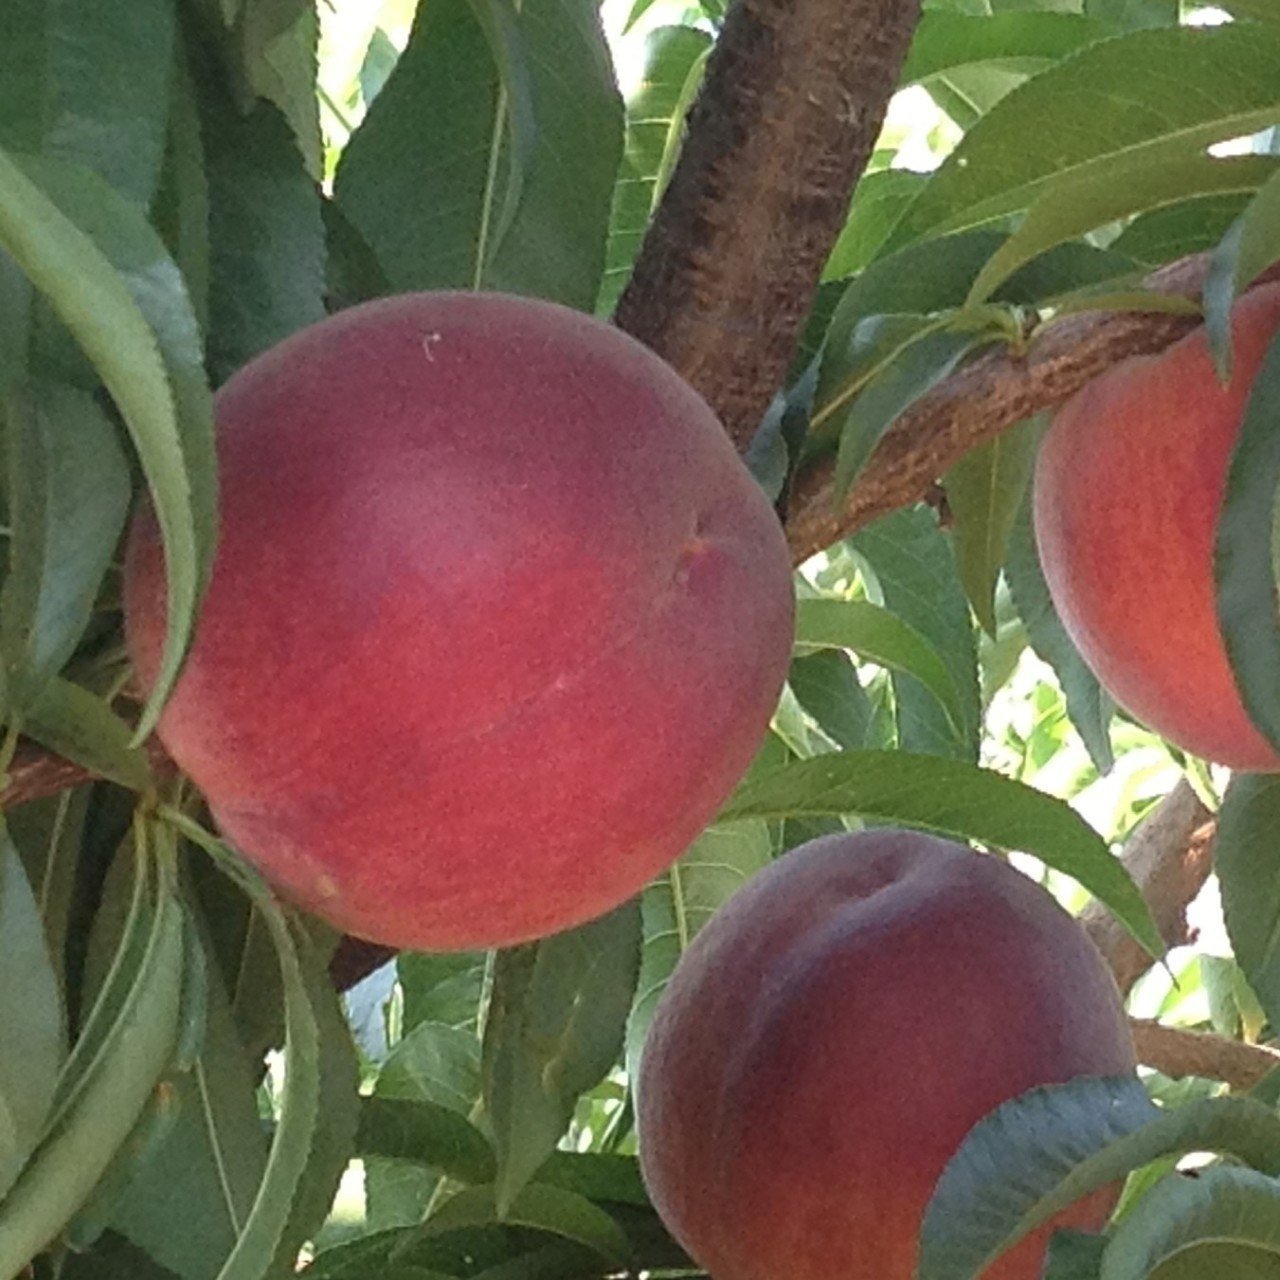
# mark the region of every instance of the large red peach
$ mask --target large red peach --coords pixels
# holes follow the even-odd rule
[[[223,831],[288,897],[347,932],[402,948],[453,949],[515,943],[581,923],[626,900],[685,849],[731,790],[760,743],[787,667],[793,618],[788,555],[778,522],[706,403],[650,351],[602,322],[544,302],[492,294],[423,293],[382,300],[343,312],[289,339],[242,369],[217,395],[221,538],[191,655],[158,729],[163,744],[201,789]],[[163,558],[154,517],[143,511],[132,529],[125,576],[128,643],[144,684],[155,678],[164,632]]]
[[[1234,370],[1229,386],[1220,384],[1202,327],[1158,355],[1125,360],[1085,387],[1060,410],[1046,436],[1037,461],[1034,484],[1034,524],[1044,570],[1055,606],[1082,656],[1121,706],[1182,749],[1233,768],[1254,771],[1280,771],[1280,756],[1248,719],[1232,676],[1217,619],[1213,573],[1214,538],[1231,455],[1250,390],[1270,342],[1280,325],[1280,286],[1267,286],[1246,294],[1233,312]]]
[[[972,1126],[1001,1103],[1039,1085],[1133,1071],[1133,1051],[1115,983],[1083,929],[1045,891],[1004,862],[913,831],[875,830],[817,839],[778,860],[744,887],[703,929],[678,964],[647,1035],[638,1084],[639,1154],[652,1199],[668,1227],[715,1280],[913,1280],[923,1213],[944,1167]],[[985,1280],[1037,1280],[1047,1228],[989,1267]],[[1115,1195],[1107,1190],[1080,1203],[1054,1224],[1096,1228],[1105,1221]]]

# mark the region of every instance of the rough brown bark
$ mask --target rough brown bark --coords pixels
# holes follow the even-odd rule
[[[1095,312],[1069,316],[1044,327],[1021,355],[1003,348],[974,359],[914,405],[895,422],[877,448],[843,505],[835,503],[832,461],[822,459],[798,476],[790,498],[787,521],[788,539],[796,564],[889,511],[925,499],[935,481],[966,453],[1037,412],[1055,406],[1124,358],[1158,352],[1198,324],[1197,317],[1154,312]],[[1153,292],[1199,299],[1207,271],[1207,256],[1198,255],[1172,263],[1152,274],[1144,284]]]
[[[1190,941],[1185,910],[1200,891],[1212,870],[1213,817],[1187,782],[1183,779],[1144,820],[1125,845],[1123,861],[1150,907],[1162,937],[1170,948]],[[1125,995],[1154,961],[1109,911],[1095,901],[1082,912],[1082,922],[1103,955]]]
[[[686,142],[615,315],[615,323],[653,348],[705,396],[740,449],[749,441],[792,359],[824,263],[845,218],[851,191],[871,154],[919,16],[919,0],[738,0],[728,14],[690,118]]]
[[[1155,1021],[1134,1019],[1130,1023],[1138,1061],[1174,1078],[1195,1076],[1227,1083],[1240,1092],[1250,1090],[1272,1071],[1280,1067],[1280,1051],[1268,1047],[1250,1044],[1217,1035],[1164,1026]]]

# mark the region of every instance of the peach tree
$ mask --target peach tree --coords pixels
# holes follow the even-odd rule
[[[1271,0],[607,0],[4,0],[0,5],[0,711],[0,1278],[520,1280],[701,1273],[655,1208],[639,1169],[636,1085],[648,1030],[682,954],[739,888],[814,838],[899,826],[966,842],[1036,878],[1081,920],[1122,995],[1141,1073],[1097,1074],[1010,1097],[968,1131],[893,1259],[925,1280],[973,1280],[1084,1196],[1119,1207],[1046,1240],[1049,1280],[1262,1276],[1280,1268],[1280,787],[1268,767],[1280,745],[1275,513],[1280,474],[1280,352],[1271,284],[1280,255],[1280,11]],[[619,391],[595,367],[548,374],[539,337],[493,335],[482,359],[450,367],[444,323],[412,331],[412,379],[379,343],[337,343],[289,385],[278,355],[405,295],[521,297],[652,373],[653,401]],[[777,1111],[789,1158],[838,1130],[862,1078],[854,1026],[831,1061],[832,1096]],[[650,538],[665,590],[706,578],[656,623],[627,594]],[[902,1026],[948,1013],[948,978],[982,949],[942,954],[926,1000],[900,998]],[[248,455],[231,453],[234,388],[247,376],[288,398],[244,427]],[[401,922],[390,932],[335,907],[334,861]],[[979,1047],[996,1063],[1013,1061],[1038,1028],[1005,1016]],[[805,1218],[809,1258],[860,1219],[835,1203]],[[198,745],[181,725],[195,691],[232,715]],[[506,756],[493,731],[533,703],[547,714]],[[932,1076],[894,1094],[907,1149]],[[431,418],[435,452],[396,435],[395,413]],[[581,671],[596,692],[561,715],[561,683]],[[383,650],[365,623],[391,615],[405,640]],[[905,968],[885,950],[870,967],[887,991]],[[655,428],[674,404],[694,435]],[[774,1268],[715,1280],[787,1280]]]

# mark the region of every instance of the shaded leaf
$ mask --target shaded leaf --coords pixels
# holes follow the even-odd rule
[[[282,114],[271,103],[259,103],[248,116],[236,113],[220,87],[206,81],[199,99],[208,184],[210,253],[209,364],[215,383],[225,379],[258,354],[325,315],[325,236],[319,193],[307,173],[291,129]]]
[[[459,1113],[444,1106],[426,1101],[408,1101],[376,1096],[362,1099],[356,1149],[360,1155],[421,1164],[471,1183],[492,1182],[495,1170],[493,1152],[484,1136]]]
[[[140,738],[150,731],[173,682],[191,636],[195,611],[211,562],[216,529],[212,405],[203,371],[199,334],[180,274],[141,215],[92,174],[45,161],[18,164],[0,150],[0,241],[44,294],[94,364],[128,425],[155,503],[164,539],[169,620],[163,662],[137,732]]]
[[[485,1107],[498,1157],[497,1202],[501,1217],[565,1132],[579,1096],[599,1082],[619,1058],[640,967],[641,915],[639,902],[633,900],[594,922],[538,942],[499,953],[484,1040],[483,1069]]]
[[[1134,218],[1112,244],[1114,250],[1130,255],[1146,264],[1154,265],[1214,247],[1249,202],[1249,192],[1201,196],[1142,214]]]
[[[146,1168],[141,1171],[114,1215],[114,1228],[183,1280],[211,1280],[219,1273],[249,1215],[265,1170],[267,1145],[257,1108],[255,1069],[239,1042],[220,974],[210,973],[205,1031],[197,1062],[176,1084],[180,1110],[176,1123]]]
[[[963,714],[958,733],[950,725],[933,697],[909,676],[893,676],[899,744],[904,748],[976,760],[981,716],[976,643],[968,603],[958,577],[953,547],[929,509],[920,507],[892,513],[860,531],[848,543],[871,567],[884,605],[931,642],[947,665],[959,694]]]
[[[873,711],[870,698],[860,683],[856,667],[847,654],[833,650],[823,650],[794,658],[791,664],[788,682],[798,703],[841,748],[856,749],[867,745]]]
[[[1280,1167],[1280,1119],[1265,1106],[1245,1098],[1210,1098],[1164,1113],[1150,1102],[1143,1087],[1133,1078],[1081,1078],[1067,1084],[1038,1088],[1002,1105],[975,1126],[946,1167],[927,1210],[921,1233],[920,1280],[974,1280],[997,1255],[1083,1196],[1166,1154],[1211,1150],[1227,1152],[1268,1171]]]
[[[376,1098],[409,1102],[422,1102],[447,1109],[468,1124],[476,1115],[481,1092],[480,1044],[473,1027],[456,1027],[433,1021],[420,1021],[391,1049],[374,1085]],[[419,1222],[441,1178],[438,1170],[404,1162],[385,1160],[372,1153],[365,1158],[365,1195],[367,1224],[373,1230]],[[491,1181],[493,1172],[480,1181]]]
[[[1031,516],[1032,500],[1028,492],[1011,531],[1004,569],[1012,596],[1034,652],[1052,667],[1064,691],[1068,714],[1100,773],[1108,773],[1115,762],[1108,729],[1116,706],[1077,651],[1054,608],[1036,546]]]
[[[23,729],[27,735],[56,754],[81,766],[93,776],[107,779],[135,791],[148,792],[152,785],[149,758],[144,750],[131,746],[132,736],[129,726],[114,713],[102,699],[79,686],[59,678],[49,681],[24,714]]]
[[[94,399],[78,389],[54,383],[27,382],[8,396],[5,435],[10,529],[9,570],[0,594],[0,644],[3,648],[11,713],[20,714],[24,703],[36,697],[71,656],[90,619],[95,600],[121,534],[131,497],[130,473],[112,425]]]
[[[752,817],[767,818],[823,814],[853,814],[884,823],[906,825],[1003,849],[1028,852],[1077,880],[1114,912],[1153,956],[1163,954],[1163,944],[1143,898],[1122,864],[1111,854],[1105,842],[1065,802],[989,770],[962,761],[921,754],[865,750],[820,756],[786,765],[742,784],[721,814],[722,820]]]
[[[516,13],[504,0],[446,0],[419,7],[407,49],[342,156],[334,189],[341,208],[375,251],[394,289],[481,287],[542,296],[587,310],[594,304],[603,267],[610,201],[622,144],[622,114],[595,5],[587,0],[527,0]]]
[[[798,602],[796,612],[796,642],[803,652],[808,646],[848,649],[883,667],[912,675],[934,695],[947,714],[954,730],[958,732],[964,714],[956,684],[946,664],[926,638],[888,609],[870,602],[827,599],[803,599]]]
[[[751,820],[736,822],[718,822],[705,830],[688,850],[663,874],[648,885],[642,895],[643,949],[636,992],[626,1029],[626,1059],[630,1081],[636,1081],[645,1036],[657,1005],[681,956],[704,924],[749,878],[770,863],[773,852],[769,830],[764,822]]]
[[[862,177],[854,191],[845,223],[831,251],[823,272],[823,281],[835,281],[862,271],[871,263],[902,212],[927,181],[926,175],[900,169],[885,169]],[[918,310],[913,306],[905,306],[905,310]],[[904,281],[909,287],[915,280]]]
[[[598,315],[611,312],[626,283],[654,207],[678,155],[683,136],[685,117],[701,77],[711,42],[709,34],[688,26],[662,26],[646,35],[638,86],[628,97],[623,155],[613,195],[604,274],[596,307]]]
[[[1005,560],[1010,533],[1026,493],[1038,442],[1038,433],[1026,423],[970,451],[948,471],[943,481],[953,519],[952,531],[959,575],[978,620],[990,636],[996,633],[994,602],[996,584]]]
[[[1271,556],[1259,552],[1272,546],[1274,504],[1280,485],[1280,433],[1273,428],[1280,409],[1280,340],[1273,341],[1252,386],[1231,459],[1216,534],[1214,557],[1218,618],[1233,674],[1248,716],[1269,741],[1280,746],[1280,622],[1275,603],[1275,574]]]
[[[53,1099],[55,1081],[65,1053],[62,997],[45,939],[38,903],[7,830],[0,829],[0,1025],[5,1028],[5,1048],[0,1057],[0,1200],[13,1183],[22,1166],[35,1147]]]
[[[175,23],[174,0],[135,0],[121,6],[99,4],[96,0],[62,0],[45,6],[48,58],[44,97],[47,120],[43,152],[89,166],[132,203],[145,208],[156,189],[165,143],[169,86],[173,71]]]
[[[437,1022],[453,1027],[471,1028],[477,1025],[486,964],[485,953],[439,953],[401,952],[395,961],[403,1002],[403,1023],[406,1034],[422,1022]]]
[[[1236,958],[1267,1013],[1272,1026],[1280,1025],[1280,856],[1280,778],[1273,775],[1236,775],[1229,784],[1219,815],[1214,850],[1215,868],[1219,877],[1226,924]]]
[[[615,1266],[625,1266],[629,1259],[630,1249],[624,1233],[609,1215],[583,1197],[558,1187],[536,1183],[524,1187],[500,1216],[502,1222],[547,1232],[589,1247]],[[497,1188],[476,1187],[465,1190],[452,1198],[429,1220],[424,1233],[436,1234],[499,1220]]]

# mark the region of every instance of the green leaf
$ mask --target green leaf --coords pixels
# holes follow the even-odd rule
[[[89,166],[136,206],[145,207],[155,191],[164,150],[169,86],[173,72],[175,20],[173,0],[133,0],[125,6],[104,6],[93,0],[62,0],[45,6],[49,58],[45,98],[47,117],[43,152]]]
[[[899,744],[906,750],[929,752],[977,760],[981,715],[976,644],[968,603],[959,580],[953,546],[928,508],[919,507],[892,513],[859,532],[848,545],[871,566],[884,605],[931,642],[947,664],[961,700],[963,715],[957,734],[933,696],[911,677],[893,675]]]
[[[1108,1242],[1106,1237],[1070,1230],[1059,1230],[1051,1237],[1046,1253],[1044,1280],[1098,1280],[1102,1257]]]
[[[297,934],[279,907],[263,894],[255,903],[263,914],[276,950],[284,985],[286,1037],[286,1071],[279,1118],[270,1148],[263,1178],[231,1253],[218,1273],[218,1280],[262,1280],[286,1242],[285,1234],[292,1215],[294,1201],[303,1183],[320,1122],[321,1072],[319,1026],[299,952]]]
[[[1092,169],[1122,156],[1135,165],[1162,154],[1191,154],[1216,142],[1249,133],[1273,123],[1280,109],[1280,34],[1254,27],[1231,25],[1140,31],[1086,47],[1011,92],[972,128],[904,215],[888,241],[893,249],[919,237],[973,227],[1030,206],[1049,183],[1089,177]],[[1074,118],[1087,103],[1088,129],[1063,129],[1062,120]],[[1028,139],[1042,139],[1045,145],[1028,145]]]
[[[596,1085],[618,1060],[639,973],[641,942],[640,903],[632,901],[594,922],[544,940],[499,953],[484,1040],[483,1067],[485,1109],[498,1157],[496,1192],[501,1217],[565,1132],[580,1094]]]
[[[63,679],[55,678],[46,685],[38,697],[26,710],[22,726],[27,735],[56,754],[81,766],[93,776],[103,778],[135,791],[147,793],[153,785],[148,756],[144,750],[131,746],[131,730],[98,696]]]
[[[1100,1280],[1144,1280],[1167,1262],[1181,1257],[1203,1268],[1198,1275],[1255,1276],[1275,1275],[1280,1255],[1280,1181],[1251,1170],[1223,1166],[1200,1170],[1194,1179],[1176,1175],[1166,1179],[1139,1202],[1117,1228],[1103,1258]]]
[[[319,191],[307,173],[288,123],[273,105],[261,101],[249,115],[239,115],[207,74],[200,98],[202,132],[208,185],[210,260],[209,326],[209,363],[215,382],[223,381],[251,359],[298,330],[325,318],[325,236]]]
[[[936,649],[917,631],[888,609],[870,602],[827,599],[805,599],[798,602],[796,612],[796,643],[803,650],[809,646],[848,649],[881,666],[913,676],[937,698],[957,732],[964,716],[959,693],[950,671]]]
[[[255,1066],[241,1047],[231,1016],[229,999],[217,971],[209,973],[205,1034],[195,1066],[176,1081],[179,1112],[171,1132],[133,1182],[114,1215],[113,1227],[182,1280],[213,1280],[230,1252],[250,1212],[265,1169],[267,1148],[257,1107]]]
[[[461,1227],[477,1226],[500,1220],[506,1224],[536,1229],[585,1245],[616,1266],[625,1267],[630,1258],[630,1247],[622,1230],[610,1216],[583,1197],[557,1187],[538,1183],[523,1188],[499,1216],[499,1194],[496,1187],[478,1187],[465,1190],[452,1198],[434,1215],[425,1228],[425,1234],[445,1233]]]
[[[196,607],[211,564],[216,527],[212,405],[204,375],[199,334],[180,274],[141,215],[91,174],[45,161],[17,163],[0,150],[0,246],[13,255],[89,356],[120,410],[129,429],[156,506],[165,544],[169,617],[164,659],[136,733],[139,739],[150,733],[174,681],[191,636]]]
[[[1011,594],[1034,652],[1052,667],[1063,689],[1069,715],[1099,772],[1108,773],[1115,762],[1108,731],[1115,705],[1077,651],[1054,608],[1038,554],[1031,517],[1032,499],[1028,492],[1010,534],[1005,571]]]
[[[464,1117],[448,1107],[426,1101],[409,1101],[375,1096],[362,1099],[356,1146],[357,1154],[423,1165],[470,1183],[484,1183],[493,1181],[495,1167],[493,1151],[484,1136]]]
[[[880,823],[903,824],[1004,849],[1029,853],[1076,880],[1113,911],[1153,956],[1163,954],[1164,946],[1144,900],[1123,866],[1110,852],[1105,842],[1065,802],[1001,775],[963,761],[899,751],[856,751],[821,756],[783,766],[741,785],[721,815],[723,819],[855,814]]]
[[[1042,1087],[1003,1104],[972,1129],[939,1180],[922,1225],[919,1280],[973,1280],[1006,1248],[1087,1194],[1164,1155],[1210,1150],[1227,1152],[1264,1170],[1280,1168],[1280,1116],[1251,1099],[1225,1097],[1201,1100],[1175,1110],[1160,1111],[1134,1078],[1081,1078],[1066,1084]]]
[[[835,650],[823,650],[794,658],[791,664],[788,681],[798,704],[836,744],[849,750],[871,745],[868,741],[874,710],[869,696],[860,683],[856,666],[846,653]]]
[[[168,140],[151,219],[182,274],[201,333],[207,330],[210,281],[209,209],[209,185],[195,87],[187,56],[179,57],[171,93]]]
[[[1134,218],[1112,244],[1112,249],[1130,255],[1148,265],[1154,265],[1213,248],[1244,209],[1250,198],[1248,192],[1224,195],[1200,196],[1142,214]]]
[[[319,24],[315,0],[246,0],[237,22],[242,69],[252,91],[275,105],[289,123],[296,148],[301,152],[308,173],[317,184],[323,175],[322,144],[316,83]]]
[[[498,289],[550,298],[586,310],[595,303],[604,262],[609,206],[622,143],[622,113],[594,3],[589,0],[526,0],[515,12],[506,0],[444,0],[419,7],[407,49],[343,154],[334,188],[339,205],[377,254],[394,289],[463,287]]]
[[[1280,23],[1280,13],[1269,0],[1220,0],[1219,6],[1239,18],[1251,19],[1263,22]]]
[[[0,1056],[0,1202],[40,1138],[53,1099],[56,1077],[65,1055],[62,997],[45,938],[39,906],[7,830],[0,826],[0,1023],[5,1029],[5,1050]]]
[[[123,528],[131,494],[129,470],[111,422],[91,395],[60,383],[30,382],[14,388],[7,400],[5,437],[10,527],[9,570],[0,594],[0,642],[6,667],[11,713],[21,714],[23,703],[36,697],[72,655],[89,621],[95,601]]]
[[[1260,550],[1272,547],[1274,507],[1280,483],[1280,433],[1274,429],[1280,410],[1280,340],[1273,341],[1252,386],[1231,459],[1216,535],[1214,560],[1218,617],[1233,675],[1250,719],[1271,742],[1280,748],[1280,624],[1275,605],[1275,580],[1272,558]]]
[[[391,1101],[420,1102],[447,1109],[468,1124],[477,1113],[481,1092],[480,1044],[474,1026],[458,1027],[422,1020],[397,1042],[383,1064],[374,1086],[375,1097]],[[440,1181],[440,1171],[408,1163],[381,1159],[376,1153],[365,1157],[365,1194],[367,1226],[373,1230],[419,1222]],[[472,1005],[473,1018],[478,1006]],[[492,1169],[485,1180],[492,1180]]]
[[[1280,173],[1273,172],[1263,184],[1243,212],[1235,232],[1221,248],[1224,260],[1214,265],[1224,271],[1234,283],[1233,296],[1241,292],[1265,270],[1280,258]]]
[[[602,316],[612,311],[626,283],[652,213],[677,158],[683,138],[685,118],[700,82],[712,41],[708,33],[686,26],[663,26],[646,35],[638,86],[626,102],[626,127],[622,161],[613,194],[604,275],[595,311]]]
[[[1113,33],[1105,23],[1071,13],[999,13],[979,18],[936,10],[925,13],[916,30],[900,82],[905,85],[961,66],[1013,59],[1043,61],[1055,61]]]
[[[952,531],[959,574],[976,616],[989,635],[996,636],[994,604],[996,584],[1006,557],[1010,533],[1027,491],[1038,441],[1038,433],[1026,423],[968,452],[943,478],[953,519]]]
[[[1190,196],[1221,195],[1256,191],[1276,174],[1277,159],[1267,156],[1237,156],[1218,159],[1207,154],[1173,152],[1136,158],[1124,153],[1092,165],[1087,172],[1076,172],[1048,182],[1032,203],[1020,226],[991,258],[975,281],[968,301],[975,304],[984,301],[1015,271],[1051,248],[1130,215],[1180,203]]]
[[[822,280],[835,281],[862,271],[869,266],[905,208],[916,196],[927,180],[925,175],[902,169],[887,169],[863,176],[855,188],[845,223],[824,267]],[[915,280],[905,280],[909,288]],[[904,310],[916,310],[920,308],[908,306]]]
[[[339,996],[329,976],[325,957],[300,922],[294,924],[303,983],[318,1030],[317,1050],[319,1065],[316,1121],[306,1150],[304,1171],[294,1192],[270,1273],[290,1275],[296,1270],[300,1250],[322,1228],[354,1152],[359,1115],[359,1064],[355,1047]],[[286,1050],[288,1054],[289,987],[286,971]],[[288,1104],[290,1059],[286,1065],[285,1108]],[[271,1174],[270,1162],[259,1201],[263,1199]],[[228,1280],[230,1263],[219,1279]],[[280,1138],[279,1128],[272,1149]],[[280,1127],[286,1122],[282,1111]]]
[[[401,952],[396,959],[397,974],[403,1002],[403,1025],[406,1033],[425,1022],[443,1023],[451,1027],[472,1028],[477,1025],[486,965],[485,953],[439,953]]]
[[[980,346],[984,338],[967,332],[952,332],[936,329],[927,331],[892,354],[867,380],[841,416],[834,485],[841,501],[894,421],[953,371],[964,357]]]
[[[81,1055],[68,1059],[62,1074],[76,1072],[76,1086],[52,1115],[40,1144],[0,1206],[0,1274],[15,1275],[63,1229],[88,1198],[140,1117],[176,1047],[183,981],[184,921],[170,861],[163,861],[142,955],[122,1000],[87,1060]]]
[[[573,1192],[590,1200],[649,1207],[650,1202],[641,1173],[637,1157],[630,1155],[606,1154],[598,1152],[578,1152],[556,1151],[539,1171],[536,1181],[541,1185],[549,1185]]]
[[[677,963],[703,925],[749,878],[769,864],[774,853],[768,828],[764,822],[752,820],[717,824],[708,828],[668,871],[647,886],[641,898],[644,936],[638,984],[626,1031],[626,1056],[629,1078],[636,1081],[645,1036],[657,1006]]]
[[[1214,851],[1215,868],[1219,877],[1227,928],[1236,957],[1273,1026],[1280,1025],[1280,855],[1280,776],[1236,774],[1229,785],[1219,815]]]
[[[0,147],[34,151],[41,147],[46,120],[46,112],[34,106],[45,102],[49,57],[45,0],[8,0],[4,10],[3,38],[0,42]]]

